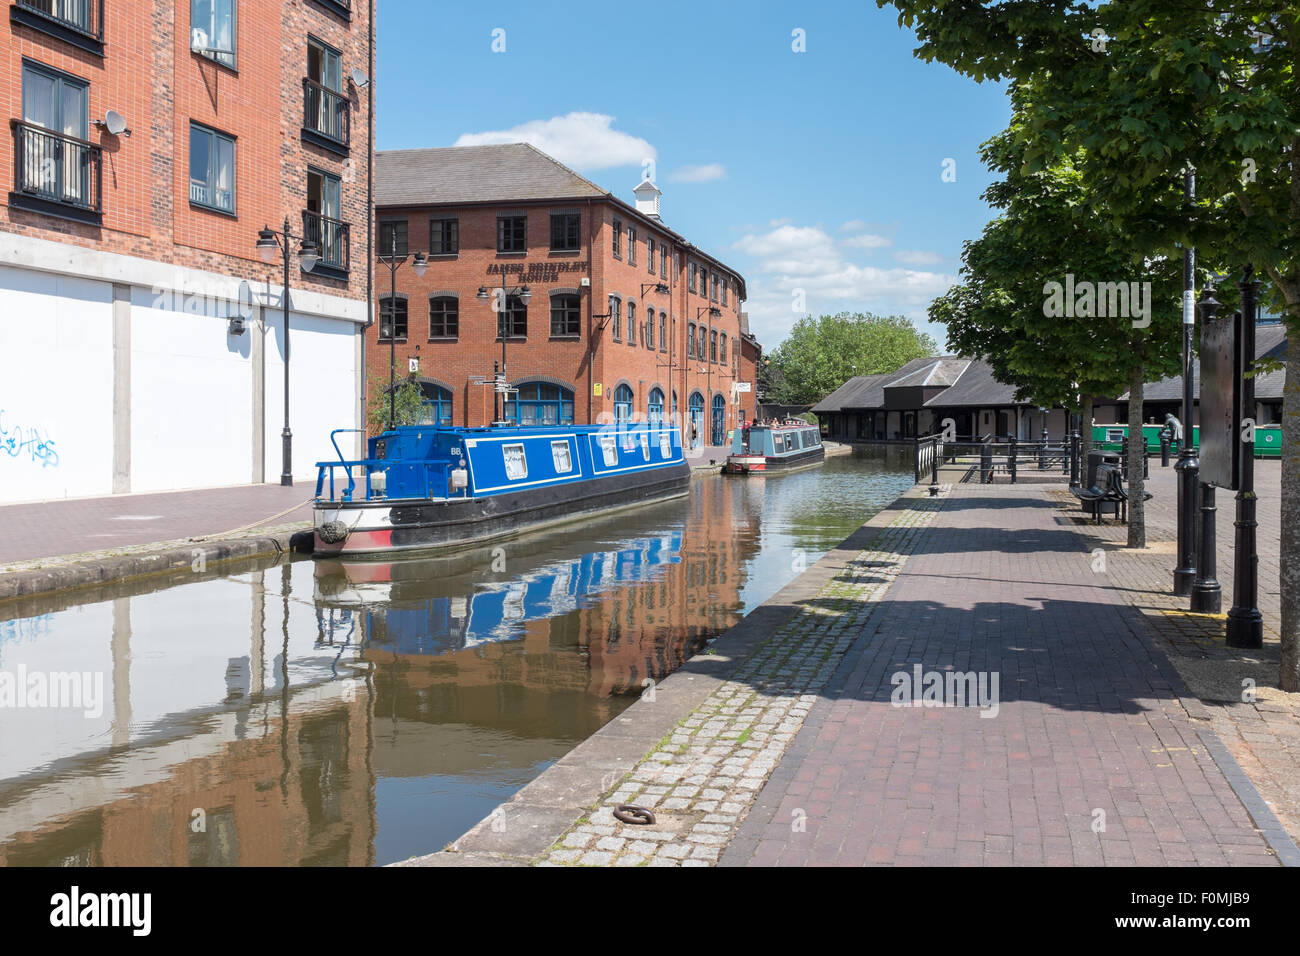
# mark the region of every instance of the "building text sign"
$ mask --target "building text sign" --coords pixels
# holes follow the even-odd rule
[[[588,260],[564,260],[562,261],[545,261],[498,263],[488,264],[487,275],[510,275],[517,276],[528,282],[557,281],[563,273],[588,273],[589,264]]]

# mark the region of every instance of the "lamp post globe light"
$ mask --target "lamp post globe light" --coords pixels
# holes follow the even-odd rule
[[[280,482],[282,486],[292,486],[292,434],[290,428],[290,339],[289,305],[291,242],[295,239],[301,240],[298,250],[299,265],[304,272],[312,272],[320,257],[317,245],[307,237],[292,235],[287,216],[280,231],[272,230],[267,225],[259,232],[256,248],[261,260],[268,264],[273,262],[277,254],[282,254],[284,266],[282,298],[284,333],[284,422],[282,434],[282,470]]]
[[[505,282],[505,273],[502,273],[501,286],[490,290],[485,286],[480,286],[476,296],[480,300],[493,299],[492,311],[497,315],[498,331],[501,342],[501,357],[499,367],[494,372],[494,424],[504,424],[504,399],[500,397],[505,394],[504,385],[508,381],[506,369],[506,341],[510,330],[508,326],[509,310],[508,306],[510,297],[516,296],[526,304],[531,297],[531,291],[526,284],[513,289],[508,288]]]
[[[396,390],[395,386],[396,302],[395,276],[398,269],[406,260],[406,256],[397,257],[396,229],[390,227],[390,254],[387,262],[390,272],[390,293],[388,313],[388,338],[390,345],[390,375],[389,392],[390,396],[388,430],[395,428],[395,402]],[[428,269],[428,256],[423,252],[415,252],[412,258],[412,269],[417,277],[422,277]],[[381,307],[381,338],[384,332],[383,311]]]

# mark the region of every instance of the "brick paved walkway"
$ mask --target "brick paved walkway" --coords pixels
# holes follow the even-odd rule
[[[917,538],[901,572],[855,636],[836,671],[721,857],[721,864],[1276,864],[1277,860],[1228,778],[1250,789],[1205,722],[1193,720],[1181,701],[1185,686],[1144,625],[1143,617],[1095,566],[1083,539],[1061,516],[1048,488],[956,485],[937,521]],[[912,674],[915,664],[925,671],[981,672],[999,677],[1000,701],[996,717],[971,707],[895,707],[891,702],[894,674]]]
[[[278,527],[312,519],[308,500],[314,495],[314,483],[301,482],[291,487],[267,484],[151,494],[124,495],[0,506],[0,565],[126,549],[228,532],[279,515],[271,524]]]

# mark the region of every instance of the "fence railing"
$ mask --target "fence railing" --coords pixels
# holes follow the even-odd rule
[[[342,94],[308,78],[304,78],[304,127],[343,146],[348,146],[350,138],[350,115],[349,102]]]
[[[303,211],[303,236],[317,245],[320,255],[320,264],[331,268],[347,271],[349,267],[349,227],[347,223],[308,211]]]
[[[103,0],[16,0],[17,7],[37,14],[59,25],[85,35],[98,41],[103,41]]]
[[[15,192],[95,212],[101,212],[102,149],[95,144],[42,127],[11,119],[15,146]]]

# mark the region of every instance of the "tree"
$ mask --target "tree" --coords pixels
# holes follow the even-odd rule
[[[916,329],[911,321],[902,316],[878,316],[867,313],[842,313],[836,315],[808,316],[796,322],[790,334],[771,354],[769,376],[772,403],[797,405],[815,403],[853,376],[890,372],[912,359],[935,354],[937,350],[933,339]]]
[[[1087,151],[1080,170],[1095,195],[1106,196],[1105,214],[1138,245],[1167,254],[1180,242],[1211,250],[1219,261],[1256,265],[1271,278],[1271,305],[1284,311],[1290,341],[1284,397],[1280,540],[1281,688],[1300,691],[1300,347],[1300,185],[1300,8],[1291,0],[1205,0],[1176,5],[1164,0],[1116,0],[1090,5],[1074,0],[1008,0],[994,5],[943,0],[876,0],[900,10],[900,23],[917,29],[919,59],[938,60],[975,79],[1009,79],[1036,87],[1036,110],[1024,130],[1032,167],[1066,143]],[[1193,210],[1174,200],[1170,187],[1189,163],[1196,171],[1198,200]]]
[[[420,384],[413,375],[395,384],[395,424],[402,425],[420,424],[426,421],[428,413]],[[389,423],[390,407],[390,393],[385,383],[377,379],[373,381],[371,395],[368,404],[368,423],[372,434],[377,434],[385,429]]]
[[[1003,213],[986,227],[981,238],[964,244],[962,282],[930,305],[929,316],[947,327],[949,348],[963,355],[984,356],[999,380],[1017,386],[1017,399],[1046,407],[1061,405],[1080,412],[1090,435],[1092,397],[1130,392],[1129,475],[1135,476],[1127,545],[1146,546],[1141,474],[1145,450],[1141,432],[1144,382],[1180,372],[1180,318],[1176,310],[1181,288],[1181,265],[1164,257],[1147,258],[1136,254],[1106,219],[1095,214],[1099,201],[1089,194],[1077,167],[1078,157],[1059,156],[1053,165],[1027,173],[1017,126],[1024,121],[1024,93],[1016,91],[1012,126],[982,146],[984,164],[1005,177],[988,188],[983,197]]]

